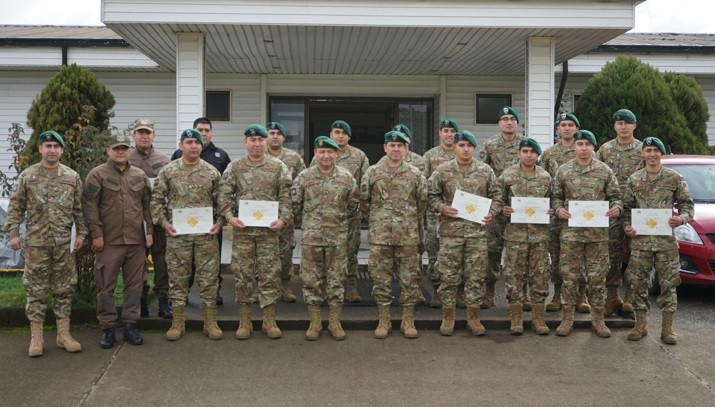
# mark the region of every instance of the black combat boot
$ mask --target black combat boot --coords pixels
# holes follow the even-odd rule
[[[113,347],[116,343],[115,328],[114,327],[110,328],[104,328],[100,343],[101,348],[108,349]]]
[[[124,323],[123,336],[124,340],[132,345],[140,345],[143,343],[143,339],[140,335],[136,330],[136,324],[132,323]]]
[[[158,316],[165,319],[172,319],[173,315],[172,314],[171,306],[169,304],[168,298],[166,297],[161,297],[159,298],[158,309]]]

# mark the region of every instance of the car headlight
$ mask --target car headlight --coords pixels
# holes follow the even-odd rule
[[[703,245],[703,243],[697,232],[695,230],[690,224],[685,224],[675,228],[675,236],[678,241],[680,241],[698,245]]]

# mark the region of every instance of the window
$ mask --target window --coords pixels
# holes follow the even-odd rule
[[[212,121],[231,121],[231,102],[230,104],[231,96],[230,91],[206,91],[206,117]]]
[[[511,94],[476,94],[476,124],[496,124],[499,120],[499,115],[498,117],[499,110],[505,106],[511,106],[512,102],[512,98]]]

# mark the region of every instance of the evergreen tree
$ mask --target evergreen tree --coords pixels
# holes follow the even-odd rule
[[[707,146],[708,145],[707,124],[710,118],[707,102],[703,94],[700,86],[694,78],[686,75],[669,72],[665,72],[662,76],[669,88],[674,101],[681,114],[685,117],[687,126],[697,140]]]

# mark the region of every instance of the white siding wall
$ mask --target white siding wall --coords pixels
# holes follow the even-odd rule
[[[0,67],[10,68],[28,66],[60,66],[62,59],[62,51],[60,47],[0,47]]]

